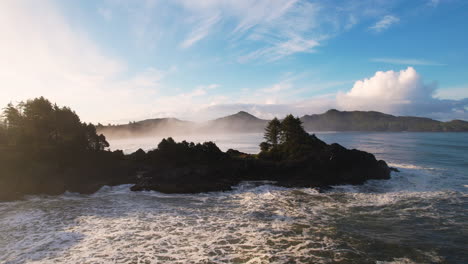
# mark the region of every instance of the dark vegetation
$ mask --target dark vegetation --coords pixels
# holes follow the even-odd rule
[[[124,159],[123,153],[104,151],[109,145],[104,136],[97,134],[94,125],[81,122],[78,116],[70,108],[60,107],[41,97],[14,105],[10,104],[3,110],[3,119],[0,131],[0,199],[14,199],[26,194],[60,194],[67,190],[85,193],[94,192],[104,184],[119,184],[126,181],[131,174],[131,168]]]
[[[320,187],[338,184],[359,184],[369,179],[387,179],[390,175],[390,169],[384,161],[377,161],[372,154],[356,150],[349,150],[337,144],[328,145],[316,137],[305,132],[300,119],[290,115],[281,121],[276,118],[269,122],[265,130],[265,142],[261,143],[261,152],[257,155],[246,154],[231,149],[224,153],[212,142],[196,144],[185,141],[178,143],[171,138],[163,139],[156,149],[147,152],[140,150],[125,156],[121,150],[112,152],[105,149],[109,146],[104,136],[97,133],[94,125],[81,122],[78,116],[70,108],[56,106],[42,97],[15,105],[9,104],[4,110],[0,130],[0,200],[16,199],[29,194],[60,194],[66,191],[85,193],[93,193],[104,185],[133,184],[132,190],[155,190],[168,193],[189,193],[230,190],[233,185],[245,180],[267,180],[274,181],[279,185],[293,187]]]

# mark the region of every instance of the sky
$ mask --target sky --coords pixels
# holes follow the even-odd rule
[[[299,116],[320,113],[332,108],[340,110],[373,110],[398,115],[425,116],[441,120],[468,119],[468,0],[326,0],[81,0],[77,1],[31,0],[1,0],[0,5],[0,106],[42,96],[60,105],[71,106],[84,121],[98,123],[123,123],[151,118],[168,117],[199,121],[235,113],[242,110],[263,118],[281,117],[289,113]]]

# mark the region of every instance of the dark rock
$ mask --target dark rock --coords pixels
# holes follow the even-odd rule
[[[391,171],[385,161],[377,160],[373,154],[353,149],[349,150],[338,144],[328,145],[314,136],[311,136],[312,149],[299,158],[280,160],[273,160],[266,158],[262,158],[230,149],[225,153],[217,151],[208,155],[206,149],[194,147],[183,147],[178,143],[164,150],[155,150],[151,158],[145,159],[151,164],[148,170],[137,179],[137,184],[132,187],[132,191],[151,190],[167,193],[192,193],[230,190],[232,186],[244,181],[254,181],[265,180],[272,181],[281,186],[290,187],[311,187],[326,188],[331,185],[352,184],[361,184],[370,179],[389,179]],[[178,149],[178,154],[174,154],[173,149]],[[164,159],[170,154],[170,160]]]

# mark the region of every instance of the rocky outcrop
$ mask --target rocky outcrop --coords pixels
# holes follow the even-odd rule
[[[0,157],[1,171],[6,172],[0,178],[0,200],[8,200],[19,199],[25,195],[34,195],[38,194],[57,195],[67,191],[87,194],[95,192],[105,185],[133,184],[132,191],[152,190],[167,193],[193,193],[219,191],[227,191],[242,181],[252,181],[267,180],[284,187],[324,187],[343,184],[361,184],[370,179],[389,179],[391,170],[384,161],[378,161],[372,154],[357,150],[349,150],[337,144],[328,145],[311,135],[306,146],[295,146],[292,151],[294,155],[284,156],[287,150],[281,150],[273,155],[260,154],[256,155],[248,154],[233,150],[223,152],[212,142],[197,144],[185,142],[176,143],[171,139],[165,139],[159,144],[157,149],[147,152],[140,150],[125,156],[121,151],[109,152],[95,152],[59,154],[44,153],[28,157],[21,155],[21,159],[14,158],[13,152]],[[22,166],[26,160],[29,166]],[[302,148],[301,152],[295,151]]]
[[[391,170],[385,161],[377,160],[374,155],[363,151],[347,149],[338,144],[328,145],[313,136],[318,147],[301,156],[293,159],[283,159],[277,160],[256,155],[251,155],[234,150],[230,150],[225,153],[216,148],[208,159],[203,151],[188,147],[184,150],[176,143],[170,143],[174,145],[166,150],[155,150],[146,154],[147,170],[138,177],[137,184],[132,187],[132,191],[153,190],[165,193],[192,193],[230,190],[232,186],[246,180],[264,180],[271,181],[278,185],[288,187],[325,187],[344,184],[361,184],[370,179],[389,179]],[[171,150],[179,149],[179,158],[172,156],[169,162],[165,161]]]

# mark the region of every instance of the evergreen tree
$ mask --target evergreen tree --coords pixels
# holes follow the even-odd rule
[[[281,123],[281,129],[280,140],[281,144],[285,144],[298,143],[302,141],[308,134],[307,133],[302,126],[302,122],[299,118],[295,118],[293,115],[289,114],[289,115],[285,117]]]
[[[278,145],[281,131],[281,122],[275,117],[274,119],[270,121],[265,129],[264,138],[268,144],[269,144],[274,147]]]
[[[0,145],[3,145],[7,143],[7,137],[6,122],[2,119],[0,117]]]
[[[76,113],[67,107],[60,107],[52,103],[46,99],[41,97],[35,99],[20,103],[15,107],[12,103],[8,104],[3,113],[4,119],[4,130],[6,130],[6,140],[9,145],[21,147],[40,149],[54,147],[100,151],[108,147],[109,145],[104,136],[97,134],[95,126],[91,124],[82,123]]]

